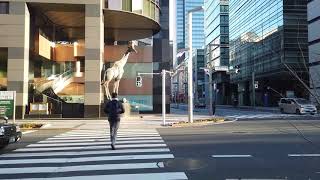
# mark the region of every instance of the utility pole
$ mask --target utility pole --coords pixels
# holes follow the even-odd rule
[[[208,67],[209,77],[209,108],[208,106],[209,110],[209,115],[212,116],[213,114],[213,106],[212,108],[213,100],[212,93],[213,89],[212,78],[212,71],[211,60],[212,58],[211,47],[209,44],[209,63],[210,63]]]
[[[162,77],[162,114],[163,124],[165,127],[166,123],[166,89],[165,84],[166,78],[165,80],[166,76],[166,71],[163,69],[161,73]]]

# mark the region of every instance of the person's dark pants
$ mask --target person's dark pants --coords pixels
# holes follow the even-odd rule
[[[120,124],[120,118],[116,118],[118,119],[108,119],[110,127],[110,140],[112,145],[115,145],[117,136],[117,132]]]

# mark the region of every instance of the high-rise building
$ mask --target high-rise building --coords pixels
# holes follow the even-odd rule
[[[188,46],[188,11],[194,8],[199,6],[203,6],[204,2],[204,0],[177,0],[176,2],[177,14],[176,12],[177,24],[177,45],[178,49],[182,49]],[[203,48],[204,44],[204,32],[203,34],[204,28],[204,18],[203,14],[205,14],[201,11],[193,13],[193,48]]]
[[[230,102],[229,87],[229,75],[224,71],[214,71],[222,68],[219,67],[224,67],[228,68],[229,62],[229,8],[229,0],[206,0],[205,3],[205,9],[204,13],[205,17],[205,38],[206,54],[206,58],[207,66],[213,68],[213,73],[211,77],[213,78],[213,82],[215,83],[218,90],[217,95],[216,104],[226,104]]]
[[[199,11],[197,12],[193,12],[192,17],[193,15],[192,24],[192,47],[196,49],[203,49],[204,45],[204,13],[203,11]],[[188,24],[187,26],[188,20],[188,11],[196,7],[203,6],[204,4],[204,0],[185,0],[185,15],[184,15],[186,23],[185,24],[185,47],[188,47]]]
[[[185,15],[185,0],[176,0],[176,17],[177,27],[176,25],[177,31],[177,35],[176,33],[177,39],[177,49],[181,49],[185,48],[185,28],[186,24]]]
[[[307,66],[308,60],[308,40],[307,1],[303,0],[291,1],[284,0],[262,1],[236,0],[229,0],[229,11],[230,65],[240,70],[236,73],[231,74],[231,81],[238,88],[234,89],[233,95],[237,98],[240,105],[262,105],[267,106],[272,105],[276,106],[279,98],[284,96],[307,97],[306,89],[304,85],[297,80],[302,79],[304,84],[308,84],[308,70]]]
[[[309,57],[310,85],[313,90],[315,90],[314,92],[315,96],[319,97],[320,93],[320,17],[320,10],[319,12],[320,6],[320,0],[312,0],[314,1],[309,1],[308,6],[308,20],[309,26],[308,30],[309,52]],[[315,100],[313,96],[311,96],[311,100]]]

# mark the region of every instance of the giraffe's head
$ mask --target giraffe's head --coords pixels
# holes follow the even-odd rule
[[[128,44],[128,52],[133,52],[137,53],[137,49],[136,51],[135,47],[137,43],[136,41],[129,41]]]

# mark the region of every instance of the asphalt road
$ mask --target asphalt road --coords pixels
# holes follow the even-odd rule
[[[180,170],[185,172],[189,179],[197,180],[236,179],[269,179],[320,180],[320,121],[303,120],[297,121],[275,121],[266,121],[261,120],[257,121],[241,121],[227,124],[202,127],[176,128],[172,128],[158,129],[161,135],[176,158],[165,163],[166,166],[176,170]]]

